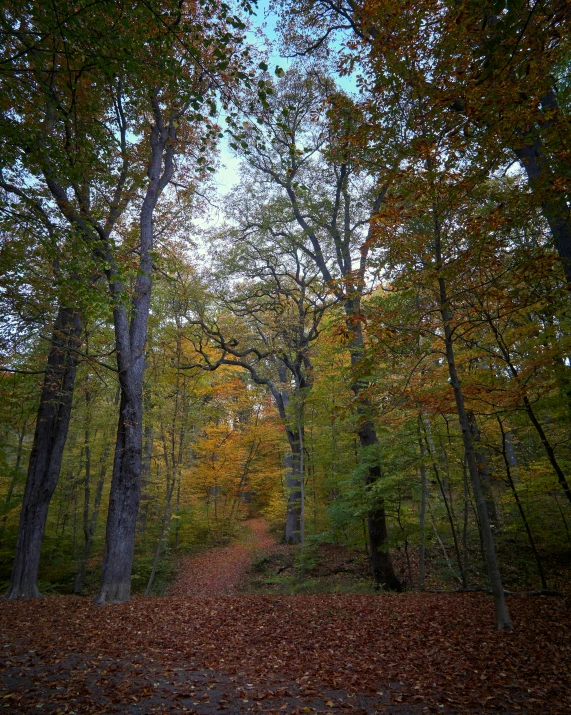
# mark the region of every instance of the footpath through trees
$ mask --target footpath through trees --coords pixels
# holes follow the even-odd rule
[[[247,521],[248,532],[243,539],[225,546],[212,549],[197,556],[188,557],[182,561],[176,580],[169,589],[169,596],[214,596],[235,594],[246,574],[246,570],[256,556],[267,551],[277,542],[269,532],[267,522],[259,517]]]

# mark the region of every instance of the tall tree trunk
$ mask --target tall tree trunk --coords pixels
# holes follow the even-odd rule
[[[87,569],[91,554],[93,543],[102,497],[104,483],[110,451],[110,443],[108,439],[105,439],[104,448],[100,462],[100,467],[93,506],[92,512],[90,517],[88,517],[87,528],[84,525],[85,541],[84,552],[80,561],[79,568],[74,584],[74,593],[81,594],[83,591]]]
[[[491,524],[493,528],[497,529],[499,525],[497,511],[492,489],[488,462],[480,446],[481,442],[481,434],[475,416],[472,411],[468,411],[468,416],[472,432],[472,436],[481,483]]]
[[[570,503],[571,503],[571,488],[555,454],[555,452],[541,424],[537,418],[528,397],[524,394],[524,406],[529,418],[537,432],[551,464],[555,472],[560,485]]]
[[[449,557],[447,552],[446,547],[439,534],[434,517],[432,510],[430,500],[428,503],[429,512],[431,520],[435,535],[440,546],[442,550],[444,558],[448,567],[450,573],[454,574],[454,569],[451,561]],[[455,574],[455,578],[461,583],[459,577]]]
[[[519,144],[513,145],[512,149],[526,172],[530,186],[534,192],[538,192],[541,198],[541,206],[543,214],[549,226],[556,249],[562,260],[564,272],[568,283],[571,283],[571,216],[568,203],[568,197],[558,185],[557,176],[552,173],[551,163],[546,156],[544,137],[545,132],[549,130],[554,118],[558,116],[560,112],[554,90],[549,90],[541,99],[542,110],[552,112],[552,119],[544,122],[535,130],[527,133]]]
[[[241,500],[245,497],[246,503],[250,504],[250,492],[244,490],[244,486],[248,490],[248,477],[251,463],[256,454],[257,450],[261,443],[260,441],[257,442],[253,440],[248,453],[240,479],[232,500],[229,518],[229,522],[231,523],[237,508]],[[180,470],[179,472],[179,494],[180,492]],[[256,425],[257,423],[257,416],[256,418]]]
[[[469,498],[469,491],[467,473],[467,462],[465,458],[462,461],[463,487],[463,496],[464,500],[463,509],[463,521],[462,538],[463,560],[464,573],[466,574],[466,579],[468,582],[468,522],[470,501]]]
[[[69,306],[60,306],[54,326],[37,417],[20,520],[16,552],[9,588],[5,595],[7,599],[31,598],[40,596],[37,584],[41,549],[49,505],[58,481],[70,420],[76,371],[78,360],[76,350],[79,345],[82,326],[80,314]]]
[[[364,355],[364,343],[361,322],[361,295],[365,279],[366,262],[374,226],[371,219],[367,238],[362,244],[359,268],[354,272],[352,265],[351,249],[352,229],[345,215],[343,232],[339,231],[338,223],[340,202],[336,202],[330,229],[333,236],[337,255],[337,264],[345,282],[345,290],[336,286],[325,259],[318,237],[303,215],[292,185],[287,184],[286,189],[297,222],[312,244],[313,252],[312,257],[324,280],[334,291],[338,298],[343,301],[348,332],[351,337],[348,345],[352,367],[357,371]],[[372,572],[377,585],[400,591],[402,586],[394,571],[390,555],[387,548],[387,530],[386,515],[383,499],[376,499],[367,516],[369,552]],[[363,387],[357,378],[351,388],[357,398],[360,423],[358,433],[361,449],[369,464],[365,478],[365,484],[368,490],[381,478],[381,469],[375,452],[378,441],[374,425],[369,416],[370,406],[366,398],[359,397]],[[347,165],[341,164],[336,187],[339,197],[347,190]],[[374,201],[371,214],[372,219],[378,211],[388,188],[388,183],[379,192]]]
[[[493,534],[486,504],[480,481],[480,477],[470,422],[465,405],[464,397],[455,362],[451,317],[445,281],[440,272],[438,279],[440,310],[444,329],[445,349],[451,385],[453,389],[466,456],[470,478],[480,524],[482,538],[490,585],[494,600],[496,623],[497,630],[509,630],[513,629],[506,601],[496,555]],[[439,227],[437,221],[435,233],[437,265],[440,271],[442,264]]]
[[[442,496],[453,539],[455,555],[460,575],[460,581],[463,589],[467,587],[467,582],[460,551],[453,514],[448,499],[445,487],[440,476],[440,470],[437,463],[437,457],[434,442],[431,435],[430,423],[427,416],[423,415],[423,422],[428,449],[432,459],[432,463],[441,496]]]
[[[570,503],[571,503],[571,488],[567,480],[566,476],[555,454],[554,449],[547,436],[533,409],[532,405],[525,391],[523,397],[524,408],[538,435],[547,454],[549,460],[555,472],[560,485]],[[505,362],[515,380],[519,383],[519,370],[513,362],[508,347],[505,343],[496,325],[489,314],[485,313],[487,321],[492,331]]]
[[[301,447],[298,434],[292,429],[286,429],[290,451],[285,457],[286,471],[287,509],[286,517],[285,538],[286,543],[293,544],[301,544],[301,481],[302,475],[300,474],[301,460]]]
[[[299,444],[300,458],[299,456],[300,510],[300,535],[301,557],[301,569],[300,574],[302,583],[305,578],[305,459],[305,446],[303,422],[303,406],[300,385],[296,379],[296,411],[297,433]]]
[[[176,481],[174,470],[175,466],[172,464],[172,470],[169,469],[168,460],[166,457],[166,444],[165,446],[165,460],[167,463],[166,474],[167,478],[165,504],[163,515],[161,522],[161,527],[158,539],[152,568],[145,592],[145,596],[150,596],[160,559],[163,543],[168,540],[168,528],[171,518],[171,510],[172,496]],[[163,442],[164,440],[164,432],[163,434]]]
[[[125,304],[125,287],[118,278],[113,255],[109,254],[111,268],[107,272],[111,293],[116,302],[113,312],[119,381],[121,392],[118,426],[100,588],[95,600],[97,604],[124,602],[130,599],[131,577],[137,518],[141,486],[143,393],[143,379],[145,364],[145,353],[152,284],[153,215],[158,199],[171,179],[174,171],[174,154],[176,143],[176,128],[180,116],[174,113],[165,124],[157,93],[151,99],[154,121],[150,134],[151,155],[148,172],[149,183],[141,206],[140,225],[139,265],[129,321]]]
[[[426,533],[425,522],[426,508],[427,490],[426,467],[424,461],[425,453],[424,442],[421,435],[420,420],[418,426],[418,438],[421,460],[420,466],[421,484],[421,497],[419,522],[420,530],[419,565],[419,580],[418,584],[421,591],[424,590],[425,582],[425,551]]]
[[[376,497],[367,514],[369,555],[372,573],[377,586],[381,585],[391,590],[402,591],[402,585],[395,573],[387,544],[388,535],[384,500]],[[381,470],[376,451],[378,440],[374,424],[368,416],[370,405],[368,399],[360,398],[357,410],[360,420],[358,431],[359,441],[368,464],[365,482],[368,491],[381,477]],[[364,342],[360,318],[360,300],[358,297],[345,301],[346,323],[352,336],[349,346],[352,369],[358,369],[364,356]],[[363,385],[356,379],[350,387],[358,399]]]
[[[126,389],[122,390],[120,409],[107,522],[106,537],[100,588],[95,600],[96,604],[124,602],[130,600],[131,577],[136,523],[140,493],[141,454],[142,448],[142,394],[136,389],[139,383],[142,389],[142,375],[140,381],[136,380],[132,390]]]
[[[285,471],[285,488],[287,497],[285,535],[285,542],[291,544],[301,544],[301,481],[300,468],[302,464],[301,455],[301,447],[297,422],[292,425],[292,417],[288,413],[290,402],[290,393],[287,385],[288,371],[284,364],[280,364],[277,369],[281,385],[279,390],[276,385],[271,385],[270,389],[281,418],[285,426],[289,449],[284,455]]]

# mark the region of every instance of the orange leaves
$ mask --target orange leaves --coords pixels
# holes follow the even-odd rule
[[[208,396],[209,420],[204,426],[193,447],[194,455],[193,466],[186,470],[184,478],[184,491],[194,503],[204,505],[210,529],[225,531],[252,508],[263,509],[270,504],[279,488],[281,472],[283,467],[280,457],[283,432],[268,404],[267,396],[262,390],[248,386],[243,378],[243,374],[235,369],[224,369],[214,375]]]

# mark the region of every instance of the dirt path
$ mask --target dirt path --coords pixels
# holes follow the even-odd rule
[[[248,531],[245,537],[238,542],[222,547],[215,548],[197,556],[187,558],[182,560],[177,578],[168,591],[169,596],[214,596],[235,594],[246,573],[247,568],[255,558],[275,546],[277,540],[269,533],[267,522],[260,517],[246,521]]]

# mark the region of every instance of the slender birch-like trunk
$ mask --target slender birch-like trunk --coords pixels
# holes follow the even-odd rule
[[[442,274],[442,255],[440,229],[438,218],[435,211],[435,249],[438,274],[439,308],[442,319],[446,357],[451,386],[453,390],[472,488],[479,520],[490,585],[494,601],[497,630],[509,630],[513,629],[504,592],[495,549],[494,539],[484,495],[482,490],[472,431],[455,360],[452,321],[445,279]]]
[[[420,531],[419,564],[419,589],[424,591],[425,581],[425,551],[426,533],[425,522],[426,510],[427,490],[426,467],[424,463],[425,449],[421,434],[419,422],[418,429],[418,438],[421,460],[420,466],[421,486],[421,497],[419,521]]]

